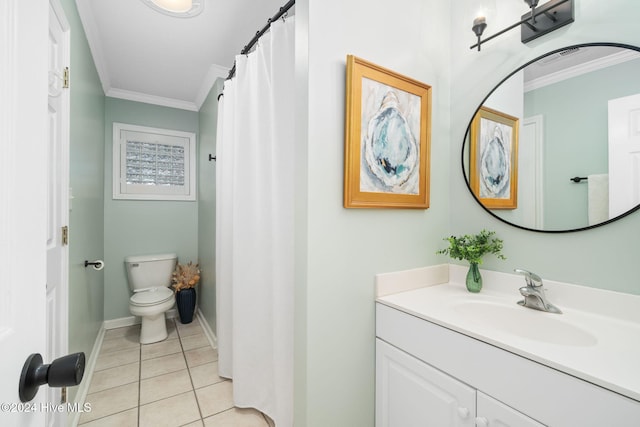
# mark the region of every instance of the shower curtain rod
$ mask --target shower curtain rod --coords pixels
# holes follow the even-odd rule
[[[280,18],[287,13],[290,8],[295,5],[295,0],[289,0],[284,6],[280,7],[279,11],[272,17],[268,20],[266,25],[259,31],[255,35],[244,48],[241,52],[242,55],[249,53],[251,49],[257,42],[260,38],[270,27],[271,23],[276,21]],[[236,67],[235,61],[234,64],[229,73],[226,80],[230,79],[235,75]]]

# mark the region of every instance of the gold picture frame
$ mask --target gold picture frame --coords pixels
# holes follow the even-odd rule
[[[519,119],[491,108],[481,107],[474,117],[471,125],[470,140],[470,186],[477,199],[488,209],[517,209],[518,173],[518,145]]]
[[[431,118],[431,86],[427,85],[349,54],[347,59],[345,143],[344,208],[410,208],[425,209],[429,207],[429,173]]]

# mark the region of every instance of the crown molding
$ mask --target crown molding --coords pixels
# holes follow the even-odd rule
[[[192,102],[169,98],[161,97],[137,92],[114,88],[110,88],[105,94],[109,97],[150,104],[162,106],[197,112],[199,110],[199,106]]]
[[[632,60],[640,58],[640,53],[630,50],[617,53],[570,67],[564,70],[549,74],[545,76],[535,79],[529,81],[524,84],[524,92],[526,92],[544,87],[564,80],[619,64]]]
[[[97,24],[94,19],[94,13],[89,0],[75,0],[76,5],[89,47],[104,93],[107,94],[111,87],[111,82],[103,51]]]

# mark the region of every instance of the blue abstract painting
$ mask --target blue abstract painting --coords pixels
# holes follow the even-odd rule
[[[479,190],[481,198],[486,198],[509,199],[511,192],[511,184],[510,180],[511,172],[511,154],[512,128],[507,125],[483,118],[480,125],[479,176]]]
[[[418,96],[363,77],[362,83],[361,162],[360,191],[402,194],[419,194],[420,140],[420,128],[421,100]]]

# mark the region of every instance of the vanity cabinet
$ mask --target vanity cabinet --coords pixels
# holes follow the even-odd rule
[[[487,427],[491,426],[512,427],[544,427],[543,425],[520,413],[477,390],[379,339],[376,339],[376,427],[422,427],[426,426],[443,427]]]
[[[523,427],[536,426],[567,427],[600,427],[605,426],[640,427],[640,402],[501,348],[495,343],[490,344],[393,307],[377,302],[376,308],[376,427],[447,426],[500,426]]]

